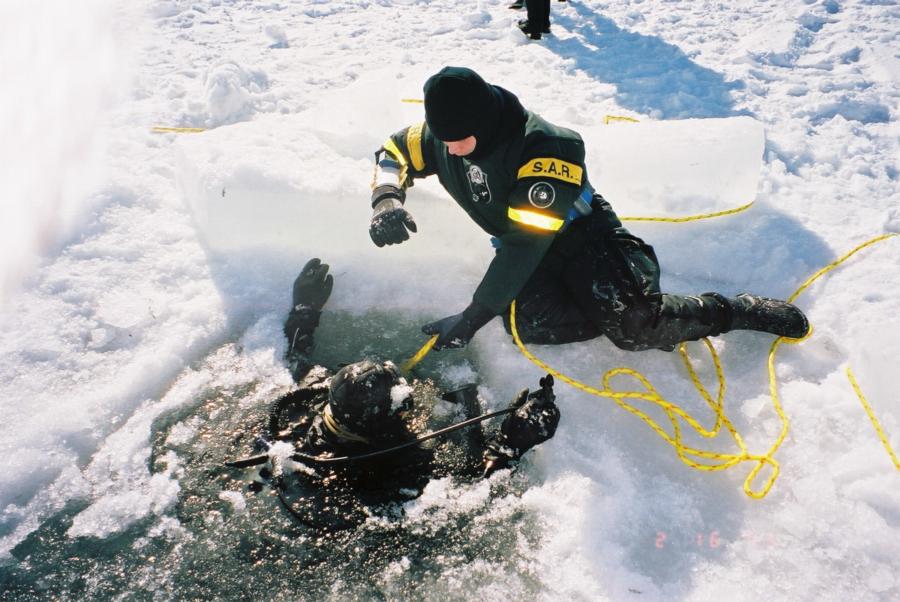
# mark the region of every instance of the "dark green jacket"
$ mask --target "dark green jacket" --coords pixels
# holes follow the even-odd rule
[[[583,189],[588,189],[584,160],[585,154],[583,141],[577,132],[551,124],[532,112],[527,112],[527,121],[522,132],[500,143],[489,155],[474,161],[448,154],[446,145],[432,135],[426,124],[408,127],[392,135],[383,148],[401,164],[401,184],[405,189],[416,179],[435,174],[452,197],[482,229],[496,239],[497,251],[473,297],[474,301],[497,314],[503,313],[522,288],[555,239],[564,233],[568,221],[576,216],[574,206]]]

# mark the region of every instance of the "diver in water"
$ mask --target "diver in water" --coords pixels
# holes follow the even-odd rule
[[[306,264],[294,283],[292,308],[283,328],[288,342],[286,357],[297,388],[272,403],[266,434],[257,440],[260,455],[228,464],[237,468],[258,467],[250,489],[259,491],[265,482],[271,484],[287,509],[302,522],[315,528],[330,530],[352,527],[372,515],[401,516],[400,503],[419,496],[429,479],[450,476],[471,479],[488,476],[498,469],[513,466],[529,449],[553,437],[560,418],[554,395],[551,375],[541,379],[538,391],[521,390],[506,409],[481,416],[474,384],[442,395],[431,381],[407,381],[393,363],[363,359],[334,371],[310,361],[315,331],[334,284],[327,265],[314,258]],[[440,400],[453,404],[466,420],[448,427],[440,424],[432,410]],[[482,419],[506,413],[500,429],[488,435],[481,430]],[[423,435],[424,430],[443,426],[439,431]],[[477,428],[461,430],[470,424]]]

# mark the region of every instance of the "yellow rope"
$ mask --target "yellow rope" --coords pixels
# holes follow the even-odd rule
[[[897,236],[897,234],[889,233],[874,238],[859,245],[836,260],[819,270],[811,276],[789,297],[788,301],[792,302],[819,278],[837,267],[858,252],[881,241]]]
[[[698,470],[707,471],[723,470],[747,461],[756,463],[744,483],[744,490],[751,497],[760,498],[766,495],[780,472],[778,462],[769,455],[757,455],[749,453],[742,438],[724,412],[725,379],[719,357],[708,339],[702,339],[715,364],[719,390],[714,401],[700,381],[690,361],[684,342],[679,347],[679,352],[695,387],[716,415],[716,423],[712,429],[704,429],[698,421],[677,405],[665,400],[642,374],[629,368],[618,368],[607,371],[602,378],[602,390],[585,384],[557,371],[533,355],[522,342],[517,331],[515,317],[515,301],[510,308],[510,320],[513,339],[523,355],[546,372],[578,389],[596,396],[608,398],[627,411],[637,416],[664,440],[675,448],[679,459],[687,465]],[[688,446],[683,443],[679,417],[704,438],[717,437],[722,424],[726,427],[735,443],[740,449],[740,453],[735,454],[707,451]],[[671,436],[654,420],[643,411],[624,401],[629,398],[647,401],[655,404],[664,411],[674,430]],[[610,385],[611,379],[620,373],[634,377],[644,387],[645,391],[616,391]],[[752,483],[765,465],[771,466],[773,472],[761,491],[752,489]],[[714,461],[711,463],[699,463],[695,458]]]
[[[709,213],[690,216],[672,218],[668,217],[622,217],[620,221],[648,221],[674,223],[682,223],[731,215],[747,210],[754,204],[754,200],[744,205],[731,209],[718,212]]]
[[[770,387],[770,394],[775,408],[782,422],[782,429],[776,441],[770,449],[768,454],[773,454],[780,446],[786,437],[788,429],[788,421],[783,412],[778,391],[775,370],[775,355],[782,342],[798,342],[800,341],[778,338],[773,343],[770,349],[768,360],[768,368]],[[816,272],[800,285],[796,291],[787,299],[792,303],[818,279],[827,274],[845,262],[855,254],[873,245],[898,235],[890,233],[869,240],[855,247],[837,259]],[[884,436],[879,424],[875,421],[872,422],[880,436]],[[813,331],[809,332],[805,338],[809,338]]]
[[[151,128],[151,133],[200,133],[206,131],[206,128],[188,127],[175,127],[155,126]]]
[[[680,459],[691,467],[701,470],[721,470],[745,461],[758,462],[745,479],[743,489],[747,495],[760,500],[769,492],[780,472],[779,464],[773,456],[787,436],[789,424],[778,394],[775,370],[775,357],[777,350],[782,343],[798,343],[809,338],[812,330],[802,339],[777,338],[772,344],[768,359],[770,390],[773,406],[782,423],[782,429],[775,442],[764,455],[749,455],[741,438],[723,413],[722,400],[725,385],[717,355],[708,340],[704,339],[715,363],[720,385],[720,396],[714,403],[704,390],[689,361],[684,342],[678,347],[696,388],[716,413],[718,426],[711,431],[704,431],[694,419],[669,402],[664,400],[641,374],[625,367],[608,371],[603,378],[603,391],[590,387],[556,371],[530,353],[520,340],[515,324],[515,302],[511,307],[511,324],[514,341],[526,358],[553,375],[579,389],[598,396],[611,398],[624,409],[638,416],[665,440],[675,447]],[[725,424],[740,449],[741,454],[720,454],[688,448],[681,443],[680,430],[675,415],[682,418],[704,437],[715,436],[720,421]],[[620,401],[628,397],[643,399],[653,402],[663,408],[673,425],[674,437],[670,436],[654,421],[641,411]],[[789,299],[791,303],[816,280],[842,264],[856,253],[878,242],[897,235],[887,234],[872,239],[858,246],[807,279]],[[630,392],[618,394],[609,387],[609,378],[620,373],[631,374],[647,388],[648,394]],[[772,472],[761,489],[753,489],[752,484],[765,464],[772,467]],[[721,464],[701,465],[689,460],[688,455],[719,460]],[[882,429],[870,411],[870,417],[883,443],[887,441]],[[892,460],[897,458],[891,453]]]
[[[854,390],[862,404],[872,423],[878,436],[897,470],[900,470],[900,461],[892,449],[880,424],[876,418],[870,405],[864,396],[850,367],[847,367],[846,374]]]
[[[625,116],[605,115],[603,122],[604,124],[608,124],[612,122],[623,122],[638,123],[639,121],[637,119]]]
[[[749,209],[755,202],[751,202],[736,208],[718,212],[673,218],[667,217],[620,217],[621,221],[645,221],[675,223],[682,223],[725,216],[735,214]],[[603,120],[604,125],[613,122],[619,122],[640,123],[637,119],[625,116],[610,115],[606,114]]]
[[[402,373],[407,374],[429,353],[438,339],[438,335],[434,335],[421,347],[417,353],[401,365],[401,369]]]

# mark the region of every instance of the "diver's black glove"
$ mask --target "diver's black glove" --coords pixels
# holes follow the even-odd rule
[[[300,305],[312,308],[317,311],[321,311],[330,296],[333,286],[333,277],[328,274],[329,264],[323,264],[319,258],[313,258],[307,262],[295,280],[293,287],[293,307]]]
[[[316,257],[307,262],[293,284],[292,308],[284,326],[284,333],[288,340],[288,349],[287,353],[289,357],[306,352],[312,347],[312,336],[318,324],[322,309],[330,296],[333,286],[333,278],[328,272],[329,266]]]
[[[379,247],[401,243],[409,239],[408,231],[417,232],[417,227],[410,213],[403,207],[404,193],[400,188],[392,185],[383,185],[374,189],[372,197],[372,206],[374,211],[370,223],[370,236],[375,244]]]
[[[429,335],[439,335],[433,349],[437,351],[446,348],[461,348],[467,345],[476,332],[494,317],[494,313],[474,301],[461,313],[427,324],[422,327],[422,332]]]
[[[560,411],[554,402],[555,396],[553,389],[554,380],[550,374],[540,380],[540,389],[530,394],[527,389],[520,392],[510,404],[515,410],[504,419],[499,433],[490,439],[483,455],[485,464],[484,476],[488,476],[494,471],[507,466],[519,459],[526,452],[533,447],[553,437],[560,419]]]

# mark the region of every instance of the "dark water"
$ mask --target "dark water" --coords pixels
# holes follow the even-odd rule
[[[485,584],[495,583],[500,575],[520,595],[538,595],[542,586],[523,555],[540,544],[539,523],[515,502],[530,484],[524,472],[498,474],[490,483],[491,494],[457,507],[452,500],[433,505],[414,519],[375,517],[356,529],[331,533],[317,532],[299,523],[283,509],[270,487],[255,494],[248,490],[247,473],[224,467],[224,460],[251,454],[254,436],[261,432],[269,402],[248,403],[260,383],[250,382],[237,389],[213,384],[190,404],[155,420],[152,431],[151,473],[161,472],[177,457],[180,491],[177,503],[160,515],[153,515],[106,539],[67,536],[74,517],[89,504],[84,501],[72,502],[42,524],[13,550],[13,560],[0,566],[1,600],[90,599],[155,600],[184,599],[316,600],[469,599]],[[323,323],[317,360],[330,364],[357,359],[367,344],[366,320],[346,316]],[[441,358],[433,358],[418,374],[440,381]],[[219,496],[224,491],[240,492],[247,504],[242,510]],[[485,484],[463,479],[448,486],[463,492]],[[409,340],[412,323],[398,328],[397,340]],[[174,428],[191,423],[188,435],[171,436]],[[389,348],[370,336],[370,347]],[[398,354],[416,351],[395,349]]]

